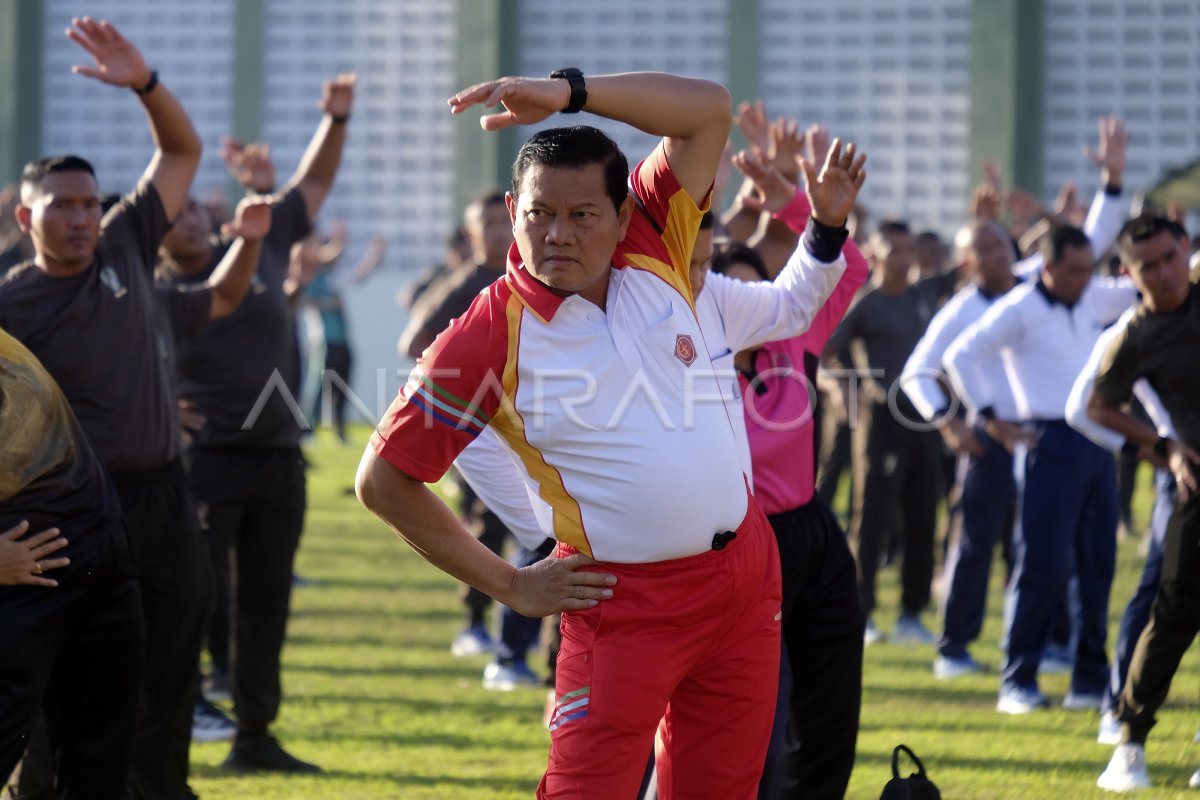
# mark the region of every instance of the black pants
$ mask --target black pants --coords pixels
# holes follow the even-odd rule
[[[829,508],[833,508],[837,492],[843,473],[851,467],[852,455],[852,430],[848,423],[838,423],[834,414],[822,412],[822,429],[819,465],[817,472],[816,492]]]
[[[325,369],[337,376],[345,385],[349,387],[353,359],[351,350],[347,344],[340,342],[326,342]],[[329,390],[332,396],[334,423],[334,428],[339,439],[345,440],[345,416],[347,400],[347,394],[337,382],[329,381]],[[326,382],[322,380],[322,393]]]
[[[855,472],[854,505],[850,536],[858,565],[860,598],[864,612],[869,616],[875,608],[875,585],[885,533],[891,529],[901,536],[903,549],[901,612],[914,615],[925,609],[930,600],[938,501],[943,497],[942,484],[941,440],[936,432],[919,432],[908,429],[899,422],[885,403],[874,406],[855,431]]]
[[[306,500],[305,466],[299,447],[274,450],[195,448],[189,453],[189,473],[203,532],[207,540],[217,589],[208,628],[208,642],[215,663],[229,668],[239,730],[251,733],[264,732],[277,715],[281,699],[280,660],[289,612],[294,560],[303,525]]]
[[[186,795],[192,721],[204,622],[211,596],[212,578],[182,466],[177,460],[160,469],[136,475],[114,475],[129,538],[130,551],[142,598],[146,640],[142,701],[137,728],[133,770],[133,791],[136,800],[175,800]]]
[[[1154,716],[1167,697],[1172,679],[1180,662],[1200,628],[1200,498],[1193,495],[1186,504],[1176,506],[1168,524],[1163,553],[1162,577],[1150,614],[1150,620],[1137,641],[1117,713],[1123,724],[1122,740],[1144,743],[1155,722]]]
[[[71,554],[72,564],[53,573],[59,587],[18,586],[0,587],[0,786],[24,754],[40,711],[44,709],[50,742],[32,756],[34,762],[47,762],[52,751],[57,758],[57,785],[54,789],[54,769],[37,771],[45,785],[28,789],[50,797],[124,800],[127,796],[143,658],[142,602],[129,558],[125,534],[120,528],[94,534],[105,538]]]
[[[764,773],[759,797],[843,798],[854,764],[861,701],[864,616],[859,603],[855,563],[836,518],[818,496],[803,507],[769,517],[779,547],[782,583],[782,642],[792,672],[791,691],[787,703],[788,737],[778,728],[772,735],[768,764],[773,760],[783,775]],[[778,759],[779,750],[786,749],[786,759]]]

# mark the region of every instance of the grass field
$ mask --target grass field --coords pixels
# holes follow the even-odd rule
[[[358,429],[353,447],[336,448],[324,437],[310,448],[309,514],[296,570],[317,584],[296,590],[284,659],[284,707],[274,732],[294,754],[325,767],[322,776],[296,778],[227,776],[217,766],[226,753],[226,744],[198,744],[192,748],[193,786],[206,800],[258,798],[323,798],[486,799],[531,797],[545,764],[549,736],[541,725],[545,689],[495,693],[480,688],[484,658],[455,659],[447,649],[462,620],[454,582],[421,560],[356,503],[350,487],[366,431]],[[1112,750],[1095,743],[1096,715],[1056,709],[1016,718],[995,713],[996,675],[969,677],[946,685],[932,679],[932,649],[882,644],[868,649],[858,759],[848,798],[877,798],[890,773],[891,748],[902,741],[919,753],[946,800],[1009,798],[1057,800],[1104,796],[1094,785]],[[1186,782],[1200,760],[1200,745],[1196,745],[1198,663],[1194,649],[1187,657],[1147,752],[1156,788],[1138,795],[1149,800],[1195,796]],[[1122,543],[1111,609],[1112,632],[1141,570],[1136,540]],[[995,669],[999,662],[1000,586],[994,580],[989,601],[989,617],[975,656]],[[897,588],[893,569],[881,572],[880,608],[895,608]],[[1056,702],[1067,691],[1067,676],[1050,676],[1042,679],[1042,689]],[[1144,485],[1138,495],[1138,515],[1145,519],[1148,491]],[[890,619],[880,616],[881,627],[890,628]]]

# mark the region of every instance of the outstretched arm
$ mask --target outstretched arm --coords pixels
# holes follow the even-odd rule
[[[261,196],[249,196],[238,203],[234,222],[223,225],[223,234],[236,238],[206,283],[212,292],[210,319],[217,319],[227,316],[237,309],[245,297],[258,264],[261,252],[261,242],[270,230],[272,198]]]
[[[739,350],[776,340],[795,336],[809,329],[837,287],[851,259],[860,256],[853,245],[845,260],[839,257],[840,247],[816,257],[811,237],[805,236],[805,241],[795,246],[783,270],[771,283],[746,283],[728,280],[712,280],[712,288],[720,309],[730,347]],[[755,185],[758,205],[794,230],[797,236],[805,234],[811,210],[819,217],[843,222],[865,180],[865,155],[856,153],[853,143],[843,150],[839,141],[828,154],[819,177],[810,172],[806,191],[802,192],[774,167],[752,152],[744,151],[735,156],[735,164]],[[855,287],[865,279],[865,261]],[[826,338],[832,326],[827,324],[821,338]],[[839,320],[847,305],[842,305],[836,316]]]
[[[723,86],[709,81],[658,73],[627,73],[585,77],[587,97],[583,110],[628,124],[647,133],[664,137],[664,148],[669,166],[682,188],[699,204],[703,202],[712,185],[731,125],[731,97]],[[565,79],[507,77],[471,86],[448,100],[452,113],[459,113],[475,105],[493,106],[502,103],[503,111],[482,117],[481,124],[485,130],[494,131],[516,124],[534,124],[567,107],[570,97],[570,86]]]
[[[156,148],[143,176],[153,184],[160,198],[168,220],[173,220],[183,207],[202,152],[202,144],[187,114],[176,98],[158,81],[157,74],[151,71],[139,50],[108,21],[96,21],[86,17],[72,19],[73,27],[66,30],[66,35],[91,55],[96,67],[73,66],[73,72],[116,86],[128,88],[137,92],[148,118],[150,132]]]
[[[297,187],[303,196],[310,220],[314,219],[333,185],[340,163],[346,135],[346,126],[354,101],[354,90],[357,79],[356,73],[343,73],[331,80],[325,82],[320,107],[324,115],[301,160],[300,164],[285,188]]]

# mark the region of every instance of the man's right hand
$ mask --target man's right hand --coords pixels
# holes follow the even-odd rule
[[[1168,452],[1168,465],[1176,482],[1177,493],[1180,504],[1186,503],[1198,490],[1197,470],[1200,466],[1200,453],[1185,444],[1172,440]]]
[[[585,555],[576,554],[562,558],[551,557],[516,571],[508,595],[496,598],[525,617],[543,617],[557,612],[581,610],[591,608],[612,597],[613,591],[610,587],[617,583],[615,575],[580,570],[579,568],[599,563]]]
[[[1037,436],[1032,432],[1027,430],[1019,424],[999,419],[989,419],[985,425],[985,430],[989,436],[1007,449],[1011,454],[1020,446],[1031,446],[1036,444]]]
[[[22,522],[0,535],[0,585],[31,585],[49,587],[57,587],[57,581],[44,577],[45,572],[67,566],[70,562],[68,557],[48,559],[47,556],[66,547],[68,543],[54,527],[22,540],[29,527],[28,522]]]
[[[954,418],[939,430],[948,447],[957,455],[966,455],[976,458],[981,458],[986,454],[986,450],[975,435],[973,430],[960,419]]]
[[[113,85],[138,90],[148,85],[152,74],[139,50],[120,33],[115,26],[106,20],[98,22],[89,17],[72,18],[72,28],[67,29],[66,35],[91,55],[95,63],[95,68],[77,65],[72,67],[72,72]]]

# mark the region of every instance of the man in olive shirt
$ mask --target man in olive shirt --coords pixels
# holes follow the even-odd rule
[[[1147,215],[1128,221],[1117,238],[1122,262],[1143,298],[1128,326],[1114,341],[1102,361],[1087,408],[1089,417],[1123,435],[1133,446],[1150,447],[1166,461],[1176,482],[1178,500],[1168,524],[1164,545],[1162,575],[1148,623],[1138,640],[1118,709],[1122,740],[1097,785],[1111,791],[1128,791],[1150,785],[1143,748],[1156,713],[1167,697],[1171,679],[1200,627],[1200,419],[1200,287],[1189,283],[1186,233],[1178,224],[1159,216]],[[1157,431],[1134,418],[1126,411],[1135,381],[1144,377],[1160,398],[1178,433],[1179,441],[1159,437]],[[1200,787],[1199,769],[1189,784]]]
[[[281,703],[280,661],[289,610],[293,562],[305,518],[306,484],[299,437],[309,426],[292,392],[298,384],[294,326],[289,297],[301,288],[287,277],[291,247],[310,233],[313,220],[331,189],[340,161],[354,94],[355,76],[347,73],[325,83],[321,105],[324,115],[295,174],[280,191],[249,296],[234,314],[207,327],[200,336],[179,344],[179,394],[207,419],[186,453],[189,478],[216,578],[216,596],[207,639],[216,664],[225,665],[231,675],[238,734],[224,765],[227,769],[314,772],[320,769],[287,753],[268,732]],[[175,231],[166,238],[159,276],[163,285],[185,286],[206,280],[228,244],[211,238],[202,207],[192,203]],[[264,146],[228,142],[224,155],[235,177],[254,193],[274,190],[274,168]]]

